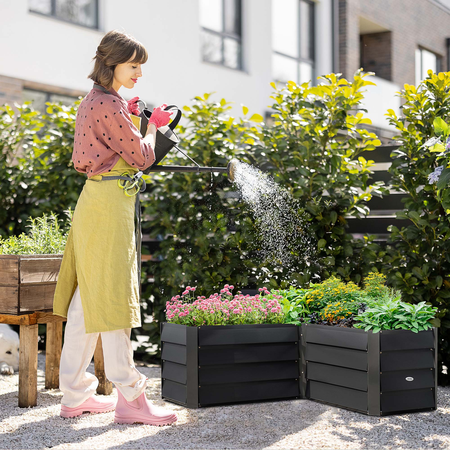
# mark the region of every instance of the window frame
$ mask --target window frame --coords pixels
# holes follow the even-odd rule
[[[297,63],[297,78],[296,82],[300,83],[300,77],[299,66],[302,62],[310,65],[312,69],[312,76],[311,83],[314,84],[316,68],[316,54],[315,31],[316,9],[314,0],[298,0],[298,4],[299,4],[297,21],[298,25],[298,34],[297,38],[298,52],[297,58],[279,51],[272,49],[272,54],[276,54],[276,55],[291,59]],[[310,44],[309,49],[312,59],[301,57],[301,9],[300,5],[302,2],[311,5],[310,20],[311,25],[310,30]],[[274,79],[275,82],[285,83],[288,81]]]
[[[220,32],[213,30],[202,25],[200,27],[202,33],[208,33],[220,37],[221,41],[221,62],[210,61],[204,58],[204,55],[202,51],[202,62],[213,64],[219,66],[225,67],[232,70],[244,71],[243,64],[243,41],[242,37],[243,33],[242,31],[243,27],[243,4],[242,0],[237,0],[239,3],[239,14],[240,34],[239,36],[225,31],[226,27],[225,26],[226,22],[225,15],[226,8],[225,7],[225,0],[221,0],[222,2],[222,31]],[[225,64],[225,38],[231,39],[236,41],[239,45],[238,67],[232,67]]]
[[[99,0],[95,0],[95,14],[96,12],[95,24],[92,26],[86,25],[82,23],[77,22],[65,19],[56,15],[56,0],[50,0],[51,6],[51,11],[49,14],[34,10],[33,10],[31,6],[28,7],[28,11],[34,14],[41,15],[39,16],[49,17],[66,23],[83,27],[92,30],[100,30],[99,25]]]
[[[432,51],[427,48],[421,46],[417,46],[416,48],[416,52],[419,51],[420,53],[420,80],[415,79],[415,84],[418,85],[424,80],[426,79],[427,75],[426,73],[425,78],[422,78],[423,68],[423,51],[425,51],[432,54],[436,57],[436,70],[435,72],[436,74],[442,71],[443,63],[443,59],[441,55]],[[415,67],[416,76],[417,74],[417,67]],[[416,60],[415,63],[417,62]]]

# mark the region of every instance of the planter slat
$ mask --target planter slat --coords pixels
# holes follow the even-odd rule
[[[18,285],[13,286],[0,286],[0,313],[7,314],[18,314],[19,292]]]
[[[0,255],[0,286],[8,286],[12,285],[16,286],[19,282],[19,259],[17,255]]]
[[[38,255],[0,255],[0,314],[13,314],[17,315],[37,311],[52,311],[54,295],[58,276],[63,255]]]
[[[170,380],[164,380],[162,387],[162,395],[163,397],[182,404],[187,404],[187,385],[178,383]]]
[[[20,259],[20,280],[21,284],[31,283],[52,282],[56,283],[60,269],[62,259],[53,255],[49,255],[46,257],[41,257],[41,255],[31,256],[23,255]]]
[[[388,393],[381,395],[381,407],[384,414],[398,412],[399,410],[399,405],[401,405],[401,411],[422,410],[427,409],[432,410],[436,409],[435,397],[434,393],[435,389],[421,389],[423,390],[401,391]]]
[[[311,398],[332,404],[356,410],[360,412],[366,412],[368,408],[368,400],[367,393],[365,392],[347,388],[314,381],[309,381],[309,394]]]
[[[380,348],[381,352],[388,351],[406,350],[411,349],[434,348],[434,340],[432,332],[426,332],[414,333],[410,331],[402,330],[384,330],[380,332]]]
[[[201,351],[199,354],[199,365],[229,364],[265,362],[269,361],[298,360],[298,351],[297,344],[292,343],[286,344],[246,345],[241,344],[237,347],[230,346],[224,347],[215,346],[207,347],[201,347]]]
[[[215,386],[202,386],[199,389],[199,403],[203,406],[251,401],[257,401],[298,397],[298,381],[292,380],[271,381],[244,383],[240,384],[220,385],[220,389]]]
[[[162,350],[161,359],[181,364],[186,364],[187,357],[186,356],[186,347],[181,345],[168,343],[163,343]]]
[[[312,362],[307,363],[307,378],[311,380],[318,381],[326,383],[350,388],[363,391],[367,391],[368,387],[367,382],[367,374],[365,371],[361,371]]]
[[[380,356],[380,369],[382,372],[395,370],[418,369],[434,367],[434,357],[433,350],[427,349],[390,352],[383,352]]]
[[[214,345],[267,343],[288,342],[298,342],[298,330],[293,327],[263,327],[256,325],[250,330],[247,324],[244,329],[239,326],[234,326],[237,328],[230,328],[226,326],[208,327],[199,327],[199,346]],[[218,328],[213,330],[210,328]]]
[[[381,383],[381,389],[383,393],[390,391],[396,391],[417,389],[430,388],[434,388],[434,371],[429,369],[422,369],[418,370],[406,370],[382,373],[380,377]]]
[[[186,345],[186,328],[164,327],[162,331],[163,334],[161,336],[161,341],[166,342],[183,345]]]
[[[290,379],[298,377],[298,364],[294,361],[283,361],[281,362],[276,362],[249,364],[237,364],[209,366],[202,366],[199,369],[199,384],[202,386],[212,384],[225,384],[232,380],[236,382],[247,382],[286,379]]]
[[[53,305],[54,295],[56,287],[56,283],[43,283],[39,284],[31,285],[24,284],[20,285],[20,313],[30,312],[34,311],[53,310]]]
[[[174,381],[178,383],[187,384],[187,371],[185,365],[181,364],[174,363],[166,360],[163,366],[162,371],[162,375],[163,379]]]
[[[312,343],[346,348],[358,350],[367,350],[367,344],[368,340],[367,335],[363,330],[354,329],[339,327],[334,327],[321,325],[322,330],[310,326],[306,338],[306,343]]]
[[[367,370],[367,352],[358,350],[341,348],[342,347],[332,347],[307,343],[306,348],[306,360],[353,369],[360,370]]]

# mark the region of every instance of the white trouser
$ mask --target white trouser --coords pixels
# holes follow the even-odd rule
[[[132,401],[137,398],[145,391],[147,378],[136,369],[133,360],[133,351],[130,340],[131,328],[98,333],[85,333],[84,314],[81,301],[79,286],[77,287],[69,307],[60,364],[60,389],[64,394],[60,403],[69,407],[75,407],[80,405],[94,394],[97,388],[99,381],[96,376],[86,371],[93,357],[99,335],[101,334],[106,378],[113,383],[120,391],[127,401]]]

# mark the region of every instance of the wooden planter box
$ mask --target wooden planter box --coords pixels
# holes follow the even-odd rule
[[[256,401],[268,401],[300,398],[299,382],[299,327],[293,325],[279,324],[209,326],[193,327],[168,323],[161,323],[162,367],[162,397],[166,400],[192,408],[222,404]]]
[[[12,314],[17,315],[37,311],[53,310],[53,299],[57,280],[63,255],[52,255],[0,255],[0,314]]]
[[[406,412],[435,410],[437,405],[437,328],[417,333],[404,330],[385,330],[378,333],[366,332],[360,329],[335,327],[311,324],[307,324],[300,327],[301,363],[301,396],[370,415],[376,416]]]

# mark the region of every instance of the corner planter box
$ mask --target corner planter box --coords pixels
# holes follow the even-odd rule
[[[300,327],[301,339],[301,393],[303,398],[319,401],[374,416],[416,411],[428,411],[436,409],[437,379],[437,332],[435,328],[417,333],[404,330],[384,330],[378,333],[369,332],[359,329],[335,327],[312,324],[305,324]]]
[[[52,310],[53,306],[53,299],[58,275],[63,255],[41,255],[0,255],[0,314],[12,314],[17,315],[37,311]]]
[[[213,405],[255,401],[268,401],[299,398],[300,394],[299,383],[299,327],[294,325],[276,324],[205,326],[196,327],[167,323],[161,323],[162,367],[162,397],[166,400],[192,408]]]

